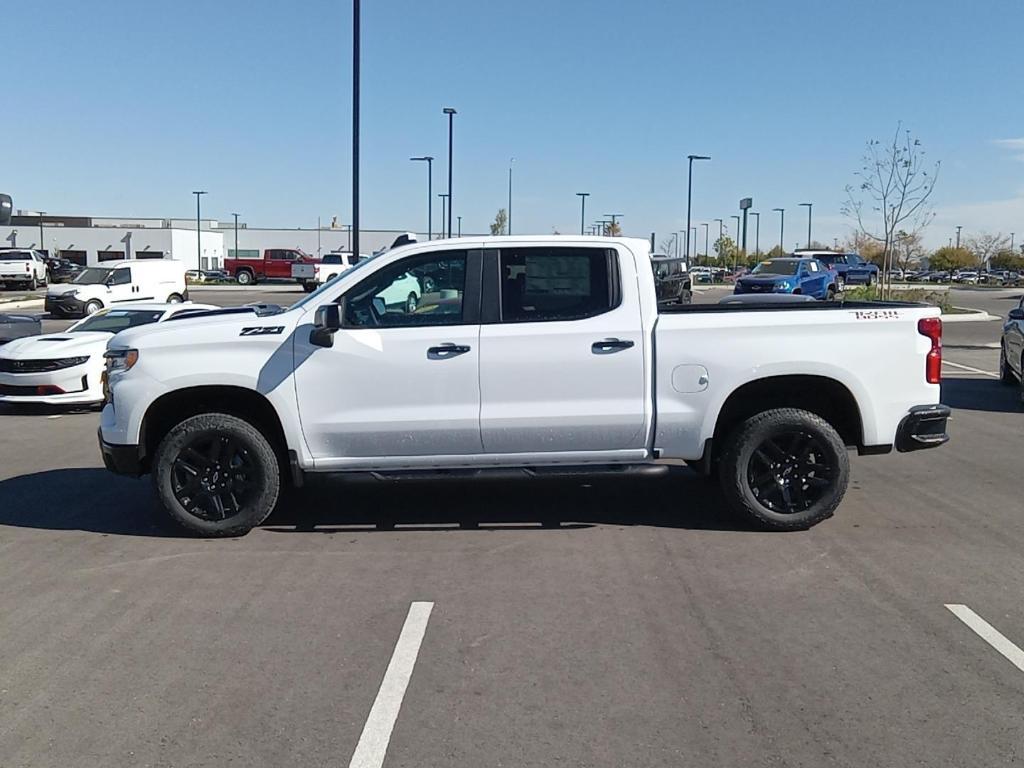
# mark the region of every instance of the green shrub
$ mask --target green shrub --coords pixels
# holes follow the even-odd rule
[[[948,291],[937,291],[924,288],[906,290],[892,291],[891,300],[923,303],[938,307],[945,313],[952,313],[952,306]],[[880,292],[876,286],[858,286],[847,288],[842,295],[845,300],[856,301],[881,301]]]

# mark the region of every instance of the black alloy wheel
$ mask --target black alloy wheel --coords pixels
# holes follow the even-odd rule
[[[836,468],[829,459],[829,452],[822,447],[814,435],[804,431],[779,432],[766,439],[751,453],[747,468],[747,479],[752,493],[759,503],[772,512],[783,514],[795,514],[804,512],[823,498],[835,477]]]
[[[171,480],[174,496],[184,509],[197,518],[213,522],[225,520],[238,515],[258,496],[263,483],[262,471],[258,463],[253,460],[250,451],[229,435],[200,434],[182,446],[172,464]]]

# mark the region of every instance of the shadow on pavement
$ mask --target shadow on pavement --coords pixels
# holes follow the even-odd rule
[[[682,529],[736,531],[750,529],[726,508],[715,485],[680,467],[660,477],[604,477],[560,479],[403,481],[399,483],[345,479],[316,480],[304,488],[289,493],[262,529],[274,532],[387,532],[400,525],[402,530],[479,530],[511,528],[580,528],[598,525],[640,525]],[[160,512],[147,477],[137,480],[115,476],[102,469],[79,468],[46,471],[0,481],[0,526],[56,530],[77,530],[127,536],[188,537]]]
[[[955,379],[945,379],[942,383],[941,402],[956,410],[968,410],[992,412],[1007,412],[1016,413],[1021,411],[1019,391],[1017,387],[1004,385],[994,378],[959,378]]]

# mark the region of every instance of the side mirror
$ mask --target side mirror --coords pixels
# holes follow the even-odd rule
[[[344,311],[344,299],[339,302],[319,306],[315,313],[314,324],[310,334],[310,344],[327,348],[332,347],[334,334],[341,328]]]
[[[1014,321],[1020,320],[1024,320],[1024,309],[1020,308],[1014,308],[1009,311],[1008,315],[1008,319]]]

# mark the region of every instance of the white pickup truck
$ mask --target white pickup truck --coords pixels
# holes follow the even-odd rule
[[[291,277],[301,283],[306,292],[311,292],[321,285],[337,277],[343,272],[356,264],[359,260],[354,253],[348,252],[326,253],[320,262],[314,263],[301,263],[293,264],[291,268]]]
[[[849,476],[849,448],[866,455],[927,448],[944,444],[949,409],[940,404],[941,322],[937,308],[902,303],[781,303],[658,307],[647,240],[594,237],[497,237],[435,241],[398,247],[357,265],[282,313],[261,316],[250,309],[223,310],[122,332],[107,350],[107,396],[98,437],[107,468],[134,476],[149,473],[166,512],[186,527],[207,536],[241,535],[267,518],[285,486],[301,484],[309,473],[371,472],[378,476],[520,468],[528,474],[614,470],[684,460],[700,472],[718,476],[729,506],[776,530],[806,528],[831,515],[845,494]],[[381,298],[410,276],[429,288],[413,306]]]
[[[48,281],[48,268],[44,257],[38,250],[10,248],[0,250],[0,285],[18,285],[29,290],[35,290],[40,286],[46,286]]]

